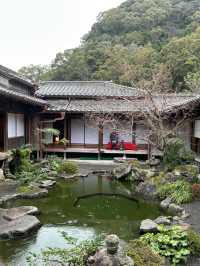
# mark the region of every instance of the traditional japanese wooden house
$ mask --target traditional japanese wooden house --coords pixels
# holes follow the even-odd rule
[[[113,150],[110,149],[110,138],[113,128],[104,123],[103,127],[99,131],[98,118],[97,114],[111,114],[119,116],[121,128],[118,132],[119,143],[123,142],[127,154],[147,154],[148,143],[146,136],[146,131],[148,130],[141,114],[144,109],[148,110],[144,96],[144,92],[136,88],[127,87],[104,81],[51,81],[47,82],[43,82],[36,93],[37,96],[48,102],[48,106],[45,112],[41,116],[41,120],[46,121],[45,126],[52,127],[60,130],[60,138],[65,138],[69,140],[67,152],[76,152],[97,153],[99,148],[104,153],[122,153],[125,151],[120,151],[120,146]],[[199,106],[200,98],[198,95],[169,95],[154,95],[154,101],[158,108],[162,108],[163,110],[172,114],[171,118],[169,117],[169,123],[172,123],[173,112],[177,114],[177,109],[182,110],[186,113]],[[179,135],[185,142],[187,147],[191,148],[191,140],[193,136],[193,128],[194,120],[190,115],[177,130]],[[62,145],[59,144],[57,138],[52,138],[49,142],[53,143],[47,147],[46,151],[52,151],[63,152]],[[130,120],[130,114],[137,114],[137,119]],[[92,126],[90,122],[91,116],[93,114],[93,120],[97,120]]]
[[[35,126],[35,119],[37,119],[37,113],[42,111],[45,107],[46,104],[44,100],[35,97],[35,86],[31,82],[24,79],[20,75],[13,71],[5,67],[0,66],[0,151],[6,151],[11,149],[19,147],[25,143],[29,143],[34,145],[37,141],[34,134]]]

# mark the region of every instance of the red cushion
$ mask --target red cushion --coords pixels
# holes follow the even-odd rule
[[[127,150],[137,150],[137,145],[133,143],[125,142],[124,143],[124,149]]]
[[[126,150],[137,150],[137,145],[133,143],[129,142],[123,142],[124,148]],[[106,144],[106,149],[107,149],[111,150],[112,148],[112,144],[109,142],[110,143]],[[116,143],[115,149],[117,149],[115,150],[120,149],[120,143],[119,143],[117,145]]]

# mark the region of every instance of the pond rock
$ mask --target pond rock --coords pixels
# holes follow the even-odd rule
[[[119,246],[119,240],[118,236],[114,235],[108,235],[105,240],[106,244],[106,248],[101,249],[96,252],[94,256],[90,256],[88,259],[87,265],[90,266],[134,266],[134,263],[132,259],[125,254]]]
[[[136,191],[139,195],[140,194],[145,198],[156,198],[156,186],[152,183],[148,181],[143,182],[139,183],[140,184],[136,187]]]
[[[40,182],[39,185],[40,188],[48,188],[46,189],[53,187],[56,183],[56,181],[52,180],[44,180]]]
[[[46,189],[42,189],[38,188],[36,191],[34,187],[32,192],[25,193],[21,193],[20,196],[20,198],[24,199],[28,199],[41,198],[47,196],[48,192],[48,190]]]
[[[114,178],[120,180],[118,179],[122,179],[126,177],[131,173],[132,169],[132,168],[131,164],[124,163],[117,167],[112,170],[111,174],[113,177]]]
[[[161,201],[160,205],[162,209],[168,209],[168,208],[171,203],[171,199],[172,198],[168,197],[167,198],[162,201]]]
[[[140,232],[142,233],[151,232],[156,232],[159,230],[157,229],[158,225],[155,221],[148,219],[144,220],[141,222],[140,228]]]
[[[5,220],[1,219],[0,226],[0,238],[3,239],[10,239],[27,236],[31,231],[35,230],[40,227],[40,222],[35,216],[29,215],[25,215],[23,216],[18,218],[14,220],[10,221]]]
[[[185,210],[180,206],[176,204],[173,203],[169,204],[168,210],[170,210],[168,211],[174,214],[179,214],[183,212],[181,211]]]
[[[161,216],[159,217],[153,221],[157,224],[170,225],[171,223],[170,219],[168,217],[164,216]]]
[[[35,215],[39,213],[39,211],[37,207],[31,206],[20,206],[22,207],[18,207],[7,209],[0,209],[3,213],[3,218],[9,221],[11,221],[19,218],[25,215]]]

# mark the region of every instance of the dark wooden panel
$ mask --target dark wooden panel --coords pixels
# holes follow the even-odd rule
[[[18,137],[14,138],[8,138],[8,150],[16,148],[18,148],[24,144],[25,144],[25,137]]]

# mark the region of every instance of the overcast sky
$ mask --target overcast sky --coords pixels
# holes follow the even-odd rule
[[[23,66],[31,64],[47,64],[51,62],[57,53],[66,49],[75,47],[79,45],[81,37],[90,30],[91,26],[96,20],[97,15],[101,12],[113,7],[117,6],[125,0],[0,0],[0,26],[0,64],[16,70]]]

